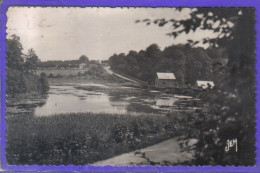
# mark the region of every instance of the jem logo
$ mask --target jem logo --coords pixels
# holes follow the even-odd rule
[[[238,141],[237,143],[237,138],[234,139],[229,140],[229,138],[226,143],[228,145],[225,146],[225,150],[227,153],[230,149],[231,148],[235,147],[237,153],[238,148],[237,145]]]

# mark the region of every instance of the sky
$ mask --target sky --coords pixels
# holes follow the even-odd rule
[[[150,19],[177,19],[177,20],[189,18],[189,14],[192,9],[185,9],[180,12],[172,8],[111,8],[107,7],[103,8],[94,8],[88,7],[84,8],[74,7],[60,7],[56,8],[52,7],[9,7],[7,14],[7,39],[13,34],[19,36],[24,49],[25,54],[29,48],[33,48],[41,61],[54,60],[69,60],[78,59],[81,55],[85,55],[92,60],[105,60],[114,54],[127,53],[131,50],[137,51],[144,50],[151,44],[156,43],[162,50],[166,47],[171,45],[180,43],[185,44],[188,39],[195,40],[200,40],[207,37],[215,37],[211,31],[206,31],[198,30],[193,33],[183,34],[176,38],[165,35],[173,30],[170,24],[161,27],[152,24],[147,26],[144,22],[138,23],[134,22],[137,20]],[[207,45],[198,45],[205,47]]]

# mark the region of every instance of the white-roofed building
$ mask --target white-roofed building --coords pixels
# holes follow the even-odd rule
[[[174,74],[172,73],[157,72],[156,78],[155,81],[155,87],[160,88],[170,88],[175,87],[177,86],[177,82]]]
[[[214,88],[214,82],[212,81],[202,81],[198,80],[197,82],[197,86],[200,88],[205,89],[209,89],[207,88],[212,89]]]

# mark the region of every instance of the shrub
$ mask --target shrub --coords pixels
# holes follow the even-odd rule
[[[46,73],[41,73],[40,76],[40,83],[42,88],[42,92],[43,90],[44,92],[48,90],[49,90],[49,83],[48,82]]]
[[[40,76],[40,77],[32,73],[25,73],[17,70],[11,69],[9,68],[7,71],[7,94],[12,97],[18,94],[21,94],[35,92],[42,92],[47,91],[49,87],[48,84],[46,77],[46,75]]]

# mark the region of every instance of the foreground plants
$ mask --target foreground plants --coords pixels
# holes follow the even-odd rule
[[[77,165],[84,165],[93,163],[97,161],[106,159],[124,153],[149,146],[174,136],[183,134],[185,132],[180,129],[182,120],[179,120],[172,116],[154,115],[148,115],[138,116],[125,114],[121,115],[104,114],[82,113],[78,114],[74,113],[52,116],[46,117],[37,117],[25,115],[13,116],[7,116],[7,123],[8,127],[7,134],[7,160],[10,165],[30,165],[34,164],[43,165],[66,165],[70,164]],[[188,119],[189,114],[184,114],[185,119]]]

